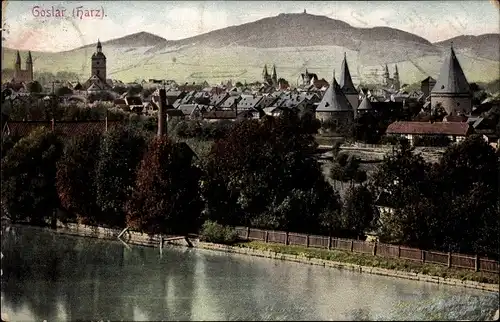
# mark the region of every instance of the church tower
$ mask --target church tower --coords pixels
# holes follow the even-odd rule
[[[386,63],[384,72],[383,77],[383,85],[385,86],[389,86],[390,78],[389,72],[387,64]]]
[[[21,60],[19,51],[17,51],[15,65],[15,70],[14,77],[15,79],[19,78],[21,69]]]
[[[449,52],[442,65],[438,79],[431,92],[431,105],[433,109],[439,105],[445,110],[448,115],[455,115],[459,114],[468,115],[472,110],[472,97],[470,87],[454,51],[453,46],[451,46]]]
[[[33,81],[33,64],[31,52],[30,50],[28,53],[28,56],[26,62],[26,69],[27,77],[30,82]]]
[[[359,97],[358,92],[353,84],[348,65],[346,59],[346,53],[344,53],[344,57],[342,62],[340,80],[339,84],[342,91],[348,100],[353,109],[354,115],[356,117],[356,111],[358,107],[359,103],[358,101]]]
[[[92,56],[91,61],[91,76],[95,75],[99,77],[101,80],[105,82],[107,77],[106,72],[106,57],[103,53],[102,50],[102,46],[99,40],[98,40],[97,44],[96,51]]]
[[[400,88],[400,82],[398,68],[396,64],[395,66],[395,70],[393,80],[394,89],[397,90],[401,89]]]
[[[273,69],[271,77],[272,79],[273,85],[277,85],[278,83],[278,79],[275,65],[273,65]]]

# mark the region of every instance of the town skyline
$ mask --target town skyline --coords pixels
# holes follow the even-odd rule
[[[476,1],[465,3],[455,1],[439,2],[420,2],[417,9],[414,3],[406,2],[391,3],[387,2],[338,2],[330,1],[326,3],[304,2],[252,2],[239,3],[231,1],[211,2],[129,2],[126,7],[121,7],[115,2],[104,2],[98,6],[96,2],[53,2],[9,1],[4,8],[4,28],[9,31],[4,36],[4,47],[26,50],[53,52],[59,52],[93,44],[99,39],[103,42],[140,32],[147,32],[171,40],[179,40],[235,25],[239,25],[284,13],[299,13],[305,10],[310,14],[323,16],[343,21],[357,28],[388,27],[410,32],[433,42],[443,41],[461,35],[476,35],[499,32],[498,24],[499,12],[495,7],[494,1]],[[89,17],[71,18],[71,11],[79,6],[81,11],[95,10],[97,17]],[[64,17],[42,18],[38,12],[42,9],[51,11],[66,9]],[[53,37],[62,33],[65,37]]]

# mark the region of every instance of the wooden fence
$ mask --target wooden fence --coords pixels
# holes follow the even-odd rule
[[[500,272],[499,262],[494,260],[474,256],[447,252],[427,251],[403,246],[355,240],[313,235],[302,234],[280,231],[274,231],[257,229],[245,227],[235,227],[239,237],[245,240],[253,240],[289,245],[296,245],[314,248],[334,249],[367,254],[388,258],[398,258],[423,263],[429,263],[447,266],[450,268],[458,268],[467,269],[484,272],[496,273]]]

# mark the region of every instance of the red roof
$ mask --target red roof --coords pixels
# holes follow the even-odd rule
[[[386,133],[389,134],[409,134],[432,135],[437,135],[441,134],[444,135],[465,136],[472,130],[468,123],[456,122],[437,122],[433,123],[425,122],[407,122],[399,121],[393,123],[388,126]]]

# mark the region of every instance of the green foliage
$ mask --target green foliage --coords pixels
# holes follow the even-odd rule
[[[118,127],[106,133],[102,142],[99,154],[99,160],[97,164],[96,179],[96,184],[97,204],[102,212],[106,215],[107,222],[106,223],[110,225],[123,226],[125,223],[124,205],[132,191],[136,175],[136,169],[143,156],[146,143],[144,135],[136,129],[130,128],[120,128]]]
[[[300,130],[300,120],[296,115],[291,114],[278,118],[268,118],[262,121],[248,120],[236,123],[226,138],[216,141],[205,163],[206,174],[202,182],[203,195],[206,203],[206,217],[222,224],[237,225],[247,225],[251,223],[264,228],[279,228],[302,231],[309,231],[321,228],[318,218],[321,214],[334,212],[338,204],[338,196],[334,192],[330,185],[326,183],[318,163],[312,157],[315,147],[314,138]]]
[[[203,223],[200,234],[200,238],[202,241],[221,244],[233,244],[238,241],[238,235],[236,231],[232,228],[228,226],[224,226],[212,221],[208,220]]]
[[[187,233],[197,228],[197,220],[202,209],[202,205],[199,196],[199,184],[200,170],[192,165],[192,156],[184,144],[176,144],[166,137],[155,137],[151,141],[138,170],[134,190],[126,206],[127,216],[127,226],[152,233],[162,232],[175,233]]]
[[[65,86],[61,86],[63,87],[59,87],[55,92],[56,95],[58,96],[62,96],[69,95],[73,94],[73,91],[69,88]]]
[[[56,163],[62,151],[62,144],[54,134],[44,129],[37,129],[28,136],[18,141],[2,160],[1,166],[2,178],[2,206],[11,220],[28,220],[33,223],[43,223],[46,218],[52,216],[52,212],[59,204],[55,185]]]
[[[342,211],[341,222],[341,228],[353,237],[363,236],[366,230],[372,227],[372,224],[376,218],[377,213],[371,191],[365,185],[358,185],[360,186],[350,187],[347,191]]]
[[[226,137],[234,124],[235,123],[231,121],[211,122],[192,120],[181,120],[175,124],[174,130],[174,134],[181,138],[199,138],[205,140],[216,139],[220,139]]]
[[[447,136],[443,135],[431,135],[429,136],[417,136],[414,140],[413,144],[416,146],[441,147],[445,147],[450,145],[451,141]]]
[[[343,182],[349,182],[351,186],[355,183],[361,183],[367,180],[367,176],[366,171],[360,169],[360,159],[352,155],[348,155],[344,153],[338,153],[335,157],[331,165],[330,176],[331,180],[337,180]]]
[[[43,92],[43,88],[41,84],[37,81],[34,81],[27,84],[27,88],[30,93],[39,93]]]
[[[83,136],[71,138],[65,147],[63,155],[57,165],[56,184],[57,190],[62,207],[71,214],[76,214],[82,223],[89,224],[96,224],[102,221],[99,207],[95,204],[97,199],[95,186],[96,166],[98,162],[99,152],[102,136],[100,133],[90,133]]]

